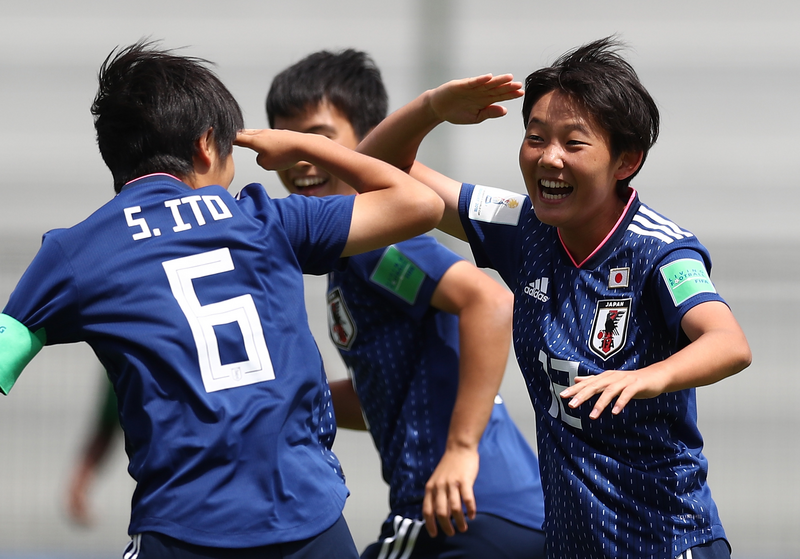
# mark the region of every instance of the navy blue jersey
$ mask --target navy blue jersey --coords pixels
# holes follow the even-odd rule
[[[247,185],[237,200],[218,185],[194,190],[173,177],[161,173],[136,180],[85,221],[69,229],[50,232],[4,309],[5,330],[24,340],[26,332],[47,344],[87,341],[105,367],[117,393],[130,473],[136,482],[129,533],[156,531],[189,543],[218,547],[248,547],[300,540],[319,534],[339,519],[347,494],[338,461],[329,449],[335,429],[329,392],[320,356],[308,326],[303,293],[302,273],[327,273],[340,257],[349,231],[353,197],[269,199],[261,185]],[[0,354],[0,384],[6,393],[19,371],[8,372],[8,345]]]
[[[556,228],[539,222],[526,195],[466,184],[461,189],[459,212],[478,265],[496,269],[515,293],[514,345],[535,411],[543,487],[548,515],[545,525],[549,557],[644,557],[673,558],[689,547],[725,536],[706,481],[707,464],[702,452],[703,441],[697,427],[695,390],[689,389],[631,401],[618,416],[606,411],[595,421],[588,417],[596,397],[573,411],[558,394],[579,376],[595,375],[607,370],[636,370],[665,359],[689,343],[679,324],[686,311],[701,302],[721,300],[709,278],[711,264],[707,251],[692,234],[643,205],[634,191],[618,224],[596,251],[583,263],[575,263],[562,244]]]
[[[443,455],[458,385],[459,357],[458,318],[430,306],[432,294],[445,272],[461,258],[428,236],[420,236],[387,248],[344,259],[329,276],[328,309],[330,333],[350,372],[372,436],[381,458],[383,477],[390,487],[391,517],[421,518],[421,507],[427,481]],[[535,529],[542,529],[543,509],[537,459],[508,414],[499,396],[479,447],[480,469],[474,488],[478,509]]]

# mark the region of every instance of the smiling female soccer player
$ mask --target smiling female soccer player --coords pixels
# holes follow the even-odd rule
[[[708,558],[729,557],[729,546],[706,480],[707,466],[697,425],[694,387],[714,383],[749,366],[751,354],[743,332],[709,278],[710,256],[693,234],[644,205],[630,184],[658,136],[659,110],[630,65],[618,55],[619,42],[605,38],[574,50],[527,77],[523,113],[526,130],[518,158],[528,195],[454,181],[414,161],[421,139],[441,122],[476,123],[488,117],[469,96],[491,78],[452,81],[422,95],[387,118],[362,143],[358,149],[403,168],[435,190],[445,200],[446,210],[439,228],[470,243],[478,266],[495,268],[515,293],[514,344],[535,411],[546,516],[547,557],[599,557]],[[442,495],[425,514],[445,516],[449,505]]]

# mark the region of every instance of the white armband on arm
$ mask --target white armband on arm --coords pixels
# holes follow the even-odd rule
[[[24,325],[15,319],[5,314],[0,314],[0,392],[7,394],[13,386],[24,368],[42,348],[46,340],[44,329],[32,332]]]

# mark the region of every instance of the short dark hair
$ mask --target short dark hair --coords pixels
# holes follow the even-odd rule
[[[360,140],[386,117],[388,109],[388,96],[378,67],[366,53],[352,49],[347,49],[336,53],[322,50],[311,54],[279,73],[272,82],[266,101],[266,108],[269,124],[273,129],[276,117],[292,117],[327,100],[347,118]]]
[[[659,133],[659,112],[655,102],[640,81],[633,67],[617,53],[625,45],[612,36],[595,41],[572,50],[559,57],[552,65],[533,72],[526,79],[522,112],[526,127],[533,106],[540,98],[552,91],[558,91],[583,107],[608,134],[611,153],[615,158],[625,152],[643,152],[642,166]],[[641,169],[641,165],[630,177],[617,182],[618,192],[624,192],[633,176]]]
[[[98,91],[91,107],[100,153],[112,173],[115,192],[120,192],[124,184],[140,176],[157,172],[166,172],[182,178],[193,175],[197,140],[211,128],[214,144],[220,157],[226,157],[232,152],[235,136],[244,125],[241,109],[232,95],[208,67],[211,63],[204,59],[177,55],[170,50],[159,50],[150,42],[140,41],[130,47],[113,49],[103,63],[98,74]]]

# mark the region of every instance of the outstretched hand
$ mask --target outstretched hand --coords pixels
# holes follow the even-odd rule
[[[245,129],[238,132],[233,145],[245,147],[257,152],[256,160],[259,166],[267,170],[283,170],[293,167],[300,159],[297,149],[297,140],[301,133],[286,130],[258,129]]]
[[[447,450],[426,484],[426,490],[422,509],[427,531],[431,537],[437,537],[437,523],[446,535],[453,536],[456,528],[461,533],[467,531],[467,518],[474,519],[477,511],[473,488],[479,466],[479,456],[477,450],[460,449],[462,450]]]
[[[597,419],[615,398],[611,413],[615,415],[621,412],[631,399],[653,398],[664,392],[665,386],[661,383],[658,375],[650,371],[638,370],[627,371],[619,370],[605,371],[598,375],[575,378],[575,384],[562,391],[559,396],[570,400],[568,404],[570,408],[576,408],[594,396],[600,394],[598,399],[589,415],[591,419]]]
[[[497,76],[487,75],[450,81],[438,87],[431,91],[430,106],[439,119],[455,124],[476,124],[490,118],[495,118],[503,116],[507,113],[507,109],[497,103],[518,98],[524,95],[521,82],[514,82],[511,73]]]

